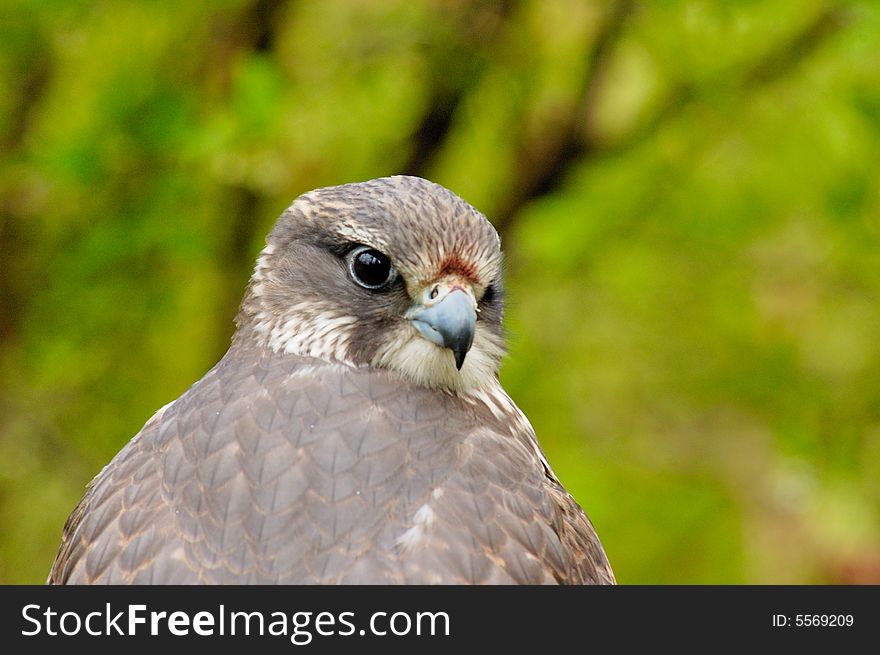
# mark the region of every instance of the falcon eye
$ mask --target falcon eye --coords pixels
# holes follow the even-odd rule
[[[395,271],[388,256],[372,248],[361,246],[352,251],[348,257],[349,269],[352,277],[358,284],[367,289],[374,290],[381,288],[394,279]]]

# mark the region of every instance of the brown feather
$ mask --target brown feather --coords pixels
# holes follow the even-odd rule
[[[236,337],[223,359],[174,402],[159,411],[92,481],[64,527],[61,545],[48,579],[51,584],[101,583],[128,584],[289,583],[614,584],[614,576],[591,522],[550,470],[526,419],[501,389],[496,375],[502,351],[500,256],[498,236],[482,215],[449,191],[422,179],[399,177],[319,190],[303,196],[279,219],[258,262],[239,315]],[[494,288],[482,301],[472,352],[462,374],[479,386],[467,390],[421,383],[395,369],[394,350],[421,336],[403,319],[414,278],[453,270],[475,283]],[[367,291],[348,280],[340,258],[352,240],[385,250],[400,272],[402,283],[382,294]],[[448,352],[423,344],[417,352],[449,368]],[[425,363],[424,375],[432,375],[432,360]]]

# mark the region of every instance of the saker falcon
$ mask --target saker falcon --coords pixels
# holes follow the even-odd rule
[[[419,177],[397,176],[315,190],[299,197],[279,218],[260,254],[240,308],[231,345],[224,357],[183,395],[158,411],[90,484],[65,525],[62,543],[49,575],[49,583],[183,584],[224,583],[553,584],[615,583],[613,574],[590,520],[551,471],[528,421],[501,387],[497,371],[504,351],[500,237],[483,215],[449,190]]]

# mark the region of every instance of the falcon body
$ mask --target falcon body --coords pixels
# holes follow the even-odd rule
[[[298,198],[279,220],[260,255],[237,318],[237,330],[226,356],[178,399],[161,409],[96,477],[69,518],[49,583],[185,584],[276,583],[481,584],[614,583],[614,577],[591,523],[549,468],[528,421],[500,386],[497,369],[503,353],[501,259],[498,235],[482,215],[450,191],[420,178],[398,176],[313,191]]]

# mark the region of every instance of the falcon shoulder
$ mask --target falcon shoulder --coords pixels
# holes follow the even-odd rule
[[[505,415],[491,399],[464,399],[454,394],[433,392],[391,376],[295,356],[273,357],[234,350],[175,402],[159,412],[92,482],[64,529],[63,543],[49,576],[49,583],[126,583],[174,584],[197,583],[598,583],[614,581],[603,551],[582,510],[550,473],[526,424]]]

